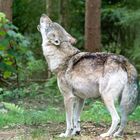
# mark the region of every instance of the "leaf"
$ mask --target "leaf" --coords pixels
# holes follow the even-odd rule
[[[16,36],[16,32],[12,30],[9,30],[7,33],[9,36],[14,37]]]
[[[9,71],[5,71],[3,77],[6,79],[10,77],[12,73]]]
[[[9,40],[5,38],[6,39],[0,40],[0,47],[4,47],[2,48],[6,47],[5,48],[9,46]]]
[[[11,23],[9,23],[9,25],[10,29],[15,30],[17,31],[18,29],[16,26]]]
[[[4,52],[0,50],[0,56],[3,56]]]
[[[6,33],[6,32],[1,30],[0,32],[0,36],[4,36]]]
[[[3,18],[5,18],[6,17],[4,13],[0,12],[0,19]]]
[[[10,71],[15,73],[16,71],[14,67],[6,64],[7,63],[1,62],[0,63],[0,68],[4,71]]]
[[[24,113],[24,109],[20,107],[19,106],[12,103],[2,102],[4,104],[5,108],[9,110],[14,112],[21,113],[21,114]]]
[[[10,65],[14,64],[13,63],[12,61],[8,60],[7,61],[6,59],[5,64]]]

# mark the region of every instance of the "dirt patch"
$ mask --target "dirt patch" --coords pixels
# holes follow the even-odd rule
[[[51,123],[51,122],[46,124],[38,126],[18,126],[14,128],[0,130],[0,140],[62,140],[62,138],[58,138],[58,135],[63,132],[64,132],[65,128],[65,124],[63,123]],[[63,140],[116,140],[116,138],[107,138],[103,139],[99,137],[100,134],[104,132],[106,132],[109,127],[109,125],[103,124],[96,124],[92,122],[82,122],[81,125],[82,130],[81,131],[81,135],[65,139]],[[136,122],[129,122],[123,138],[117,138],[117,140],[140,140],[140,123]]]

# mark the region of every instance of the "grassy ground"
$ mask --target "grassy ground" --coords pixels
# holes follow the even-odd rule
[[[7,127],[9,127],[17,125],[40,125],[45,124],[51,122],[64,122],[65,120],[65,114],[64,109],[60,106],[48,106],[41,108],[39,106],[31,109],[32,108],[23,107],[23,106],[21,107],[12,103],[8,103],[4,102],[3,103],[5,107],[6,111],[1,110],[0,117],[0,128]],[[104,104],[98,101],[97,100],[94,104],[86,105],[83,112],[82,111],[81,120],[84,121],[92,121],[98,123],[102,123],[100,122],[106,123],[110,123],[111,121],[110,115],[104,106]],[[129,116],[129,120],[132,121],[140,121],[140,106],[136,108],[135,112],[131,115]]]
[[[35,139],[39,140],[43,139],[46,140],[46,138],[49,140],[54,139],[58,140],[60,139],[56,136],[59,134],[64,131],[65,127],[65,113],[63,107],[63,105],[47,106],[48,105],[41,107],[42,105],[43,104],[36,106],[33,98],[29,100],[24,102],[24,105],[17,105],[10,103],[3,102],[6,111],[1,112],[0,115],[0,129],[1,127],[0,135],[1,137],[9,134],[13,134],[13,138],[19,140],[26,140],[24,139],[31,140]],[[91,140],[93,136],[97,136],[104,131],[108,131],[106,130],[108,129],[111,119],[108,113],[102,102],[97,101],[93,104],[92,103],[85,105],[84,111],[83,111],[81,116],[82,124],[82,137],[74,137],[73,140],[89,140],[87,139]],[[132,133],[131,132],[131,130],[130,130],[126,132],[132,134],[130,136],[136,133],[140,134],[140,132],[137,132],[137,126],[138,126],[140,130],[140,105],[135,111],[129,118],[130,123],[127,128],[131,128],[131,125],[135,126],[134,127]],[[36,99],[36,104],[38,104],[37,101]],[[13,132],[12,130],[14,130],[14,134]],[[98,139],[100,138],[95,137]]]

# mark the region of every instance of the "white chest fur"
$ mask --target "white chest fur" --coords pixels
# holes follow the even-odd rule
[[[54,71],[62,66],[63,66],[64,63],[65,65],[66,56],[67,55],[63,52],[59,50],[60,49],[53,45],[46,45],[45,43],[43,44],[42,45],[43,53],[47,61],[49,67],[52,72],[54,72]]]

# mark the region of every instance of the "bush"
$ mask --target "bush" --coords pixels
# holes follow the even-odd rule
[[[22,35],[18,32],[18,28],[15,26],[7,19],[6,18],[4,14],[0,12],[0,34],[1,38],[0,43],[0,81],[7,83],[5,79],[11,78],[16,79],[18,78],[18,73],[21,69],[23,65],[22,64],[26,63],[26,62],[28,59],[28,53],[30,53],[30,51],[28,49],[29,41]]]

